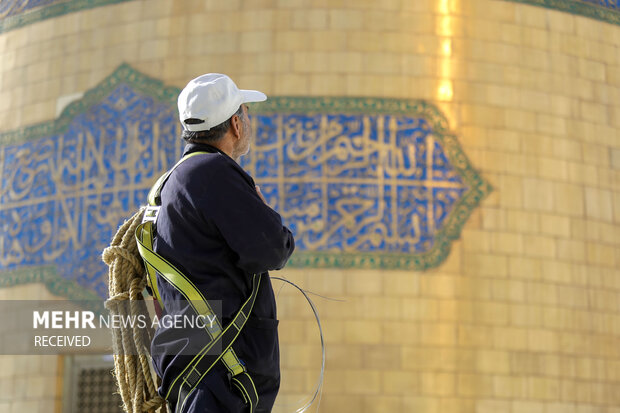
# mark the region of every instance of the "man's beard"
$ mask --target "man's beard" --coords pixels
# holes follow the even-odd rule
[[[235,154],[234,159],[238,161],[240,157],[245,155],[249,152],[251,139],[250,132],[250,128],[249,121],[246,121],[245,118],[242,118],[242,138],[238,142],[238,146],[235,150]]]

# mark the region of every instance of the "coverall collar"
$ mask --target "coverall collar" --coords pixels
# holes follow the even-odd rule
[[[189,143],[185,145],[183,156],[194,152],[203,151],[214,153],[220,153],[224,155],[232,160],[227,154],[218,148],[212,145],[205,143]]]

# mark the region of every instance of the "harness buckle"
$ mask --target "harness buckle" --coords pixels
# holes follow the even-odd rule
[[[150,205],[146,207],[143,218],[142,223],[151,222],[155,225],[157,218],[159,214],[160,206],[150,206]]]

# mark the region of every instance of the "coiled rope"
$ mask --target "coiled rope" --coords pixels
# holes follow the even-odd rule
[[[157,388],[153,380],[154,375],[150,362],[150,345],[154,331],[149,327],[145,328],[138,323],[120,323],[120,327],[112,329],[114,366],[114,374],[123,403],[123,408],[126,413],[167,413],[166,401],[157,393]],[[111,316],[132,317],[145,317],[147,326],[151,326],[151,322],[142,293],[146,285],[146,272],[139,254],[134,235],[136,228],[142,221],[145,208],[141,209],[122,225],[114,236],[110,246],[103,251],[102,259],[109,267],[109,297],[105,304]]]

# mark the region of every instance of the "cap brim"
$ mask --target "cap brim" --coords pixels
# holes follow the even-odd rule
[[[254,90],[240,90],[243,96],[243,102],[241,103],[261,102],[266,100],[267,96],[262,92]]]

